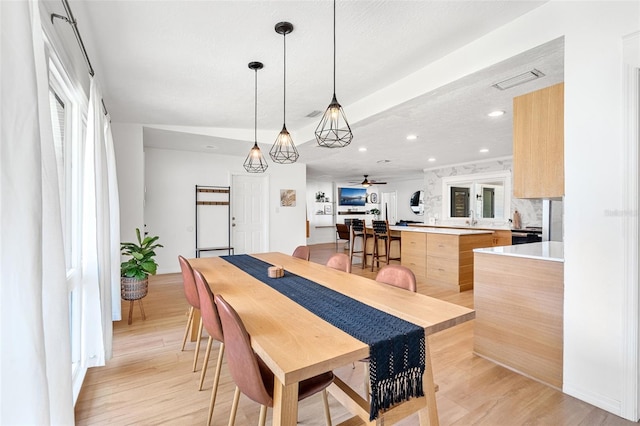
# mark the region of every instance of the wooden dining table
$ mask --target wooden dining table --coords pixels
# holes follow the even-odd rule
[[[297,425],[298,382],[366,358],[369,354],[369,346],[325,321],[271,287],[220,257],[189,259],[190,265],[205,276],[214,294],[221,294],[237,311],[250,335],[253,349],[275,375],[273,425]],[[426,337],[472,319],[476,316],[473,310],[434,298],[383,284],[367,278],[347,273],[281,253],[272,252],[251,255],[268,263],[284,267],[285,271],[301,276],[375,308],[424,328]],[[423,382],[425,396],[396,405],[370,423],[368,402],[337,377],[328,390],[346,409],[363,421],[358,424],[391,424],[418,411],[421,425],[439,425],[429,347],[427,343],[425,357],[426,361]]]

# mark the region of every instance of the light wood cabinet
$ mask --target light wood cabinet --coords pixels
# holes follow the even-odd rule
[[[563,363],[563,262],[475,252],[475,266],[474,307],[476,311],[474,335],[474,353],[558,389],[562,389]]]
[[[402,247],[401,260],[401,264],[412,270],[418,279],[425,279],[427,275],[427,233],[413,232],[402,232],[401,235]]]
[[[564,83],[555,85],[514,98],[513,103],[513,195],[518,198],[555,198],[564,196]]]
[[[474,260],[473,253],[473,248],[489,247],[493,246],[494,235],[489,234],[461,235],[429,234],[427,240],[427,261],[426,275],[428,283],[454,288],[460,292],[472,289],[474,280],[473,271],[473,264]]]

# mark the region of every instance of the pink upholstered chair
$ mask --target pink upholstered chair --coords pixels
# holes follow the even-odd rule
[[[336,253],[329,258],[325,266],[335,269],[350,273],[352,268],[350,256],[343,253]]]
[[[416,280],[414,273],[407,267],[399,265],[387,265],[380,269],[375,279],[376,281],[415,292],[417,291]]]
[[[310,251],[308,246],[298,246],[294,251],[292,255],[294,257],[295,257],[309,261],[310,257]]]
[[[199,390],[201,390],[204,380],[212,345],[214,339],[220,342],[219,351],[211,394],[207,425],[211,423],[219,381],[222,362],[224,354],[224,344],[222,327],[216,306],[214,302],[214,296],[206,280],[200,271],[194,269],[195,282],[198,290],[201,314],[204,326],[209,335],[205,357],[200,380]]]
[[[273,407],[274,375],[260,358],[256,355],[251,346],[250,337],[236,311],[219,295],[215,295],[215,301],[220,317],[224,334],[227,354],[227,363],[236,387],[229,422],[229,426],[234,424],[240,392],[261,405],[259,425],[265,425],[267,407]],[[299,383],[298,400],[302,400],[318,392],[322,392],[327,426],[331,424],[326,388],[333,382],[334,376],[332,372],[326,372]]]
[[[196,309],[200,310],[200,302],[192,268],[186,258],[180,255],[179,254],[178,258],[182,274],[184,291],[186,299],[190,306],[187,322],[182,344],[181,351],[184,351],[185,344],[191,328],[194,316],[194,312]],[[200,348],[200,344],[202,333],[203,324],[201,318],[199,325],[195,351],[192,371],[196,371],[197,362]]]

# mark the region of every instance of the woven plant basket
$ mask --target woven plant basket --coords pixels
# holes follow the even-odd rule
[[[124,300],[130,300],[128,301],[138,300],[143,298],[147,295],[148,291],[148,277],[143,280],[139,280],[136,278],[121,277],[121,298]]]

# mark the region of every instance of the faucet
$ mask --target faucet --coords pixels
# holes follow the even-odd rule
[[[475,226],[477,224],[477,220],[476,220],[474,211],[472,210],[470,210],[470,214],[468,223],[470,227],[473,226]]]

